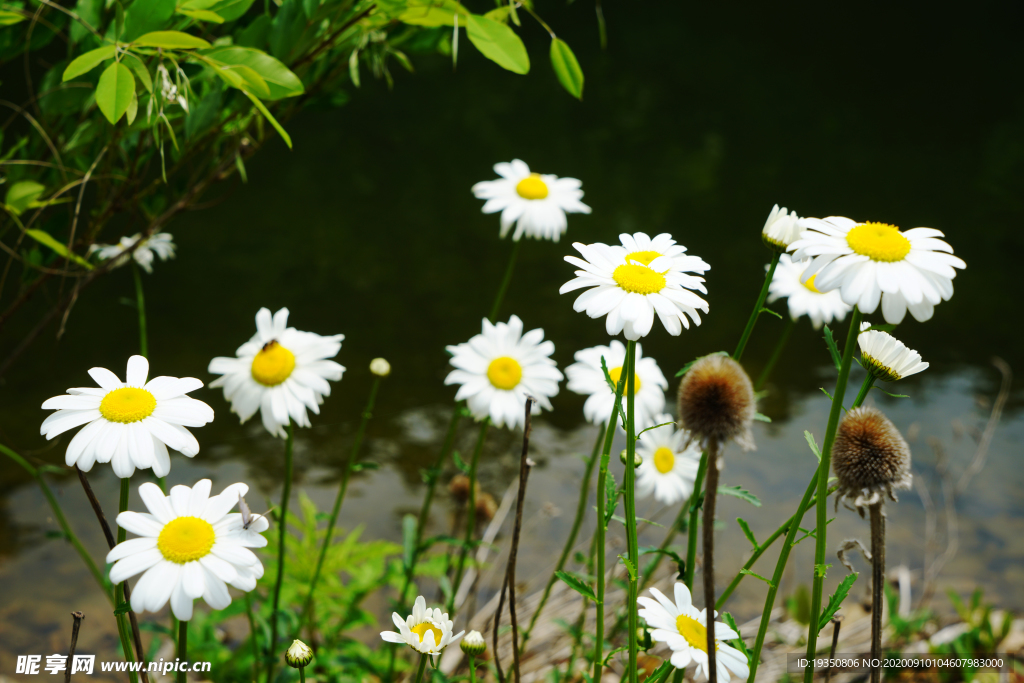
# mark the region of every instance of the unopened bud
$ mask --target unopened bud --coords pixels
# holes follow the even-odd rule
[[[642,456],[638,453],[634,451],[634,467],[640,467],[643,461]],[[623,449],[620,453],[620,460],[623,465],[627,464],[628,453],[626,449]]]
[[[464,653],[471,656],[478,656],[482,654],[486,651],[486,643],[480,632],[473,630],[468,633],[460,642],[460,646]]]
[[[310,664],[313,658],[313,652],[306,644],[301,641],[296,639],[288,649],[285,654],[285,658],[288,665],[294,668],[301,668]]]
[[[378,357],[373,359],[370,364],[370,372],[380,377],[386,377],[390,374],[391,368],[390,364],[386,359]]]

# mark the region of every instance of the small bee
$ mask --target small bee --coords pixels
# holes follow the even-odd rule
[[[248,530],[252,523],[261,516],[264,517],[274,508],[272,508],[262,515],[254,515],[241,494],[239,494],[238,507],[242,516],[242,526],[243,530]]]

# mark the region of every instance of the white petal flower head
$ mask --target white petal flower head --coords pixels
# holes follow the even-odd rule
[[[666,505],[673,505],[691,496],[699,465],[701,450],[698,442],[684,429],[676,429],[674,423],[644,432],[637,444],[637,451],[643,459],[636,471],[636,494],[642,497],[653,495],[656,500]],[[656,416],[654,424],[673,423],[673,419],[668,413]]]
[[[672,652],[670,663],[677,669],[684,669],[692,663],[697,665],[697,679],[708,679],[707,632],[707,610],[698,611],[692,604],[690,592],[682,582],[676,582],[674,603],[654,587],[649,592],[656,598],[639,597],[638,602],[642,607],[638,614],[647,621],[653,641],[666,643]],[[727,683],[735,676],[741,681],[749,676],[748,660],[744,654],[724,642],[738,638],[738,634],[724,623],[714,621],[714,636],[716,644],[716,667],[718,680]]]
[[[231,410],[238,414],[243,424],[260,410],[264,427],[273,435],[284,438],[289,421],[300,427],[310,427],[307,409],[319,415],[319,407],[332,390],[328,381],[340,381],[345,370],[343,366],[331,360],[340,350],[344,335],[322,336],[287,326],[288,308],[282,308],[272,316],[268,308],[261,308],[256,316],[257,334],[236,350],[236,357],[216,357],[210,363],[208,372],[223,376],[210,383],[210,387],[223,387],[225,397],[231,404]]]
[[[811,261],[796,262],[787,254],[781,254],[769,290],[768,302],[772,303],[783,297],[787,299],[790,316],[795,321],[804,314],[809,317],[815,329],[819,329],[825,324],[843,320],[852,307],[844,302],[839,291],[835,289],[825,292],[819,291],[815,285],[815,275],[803,282],[802,275]]]
[[[160,232],[144,239],[131,255],[139,266],[148,273],[152,273],[152,265],[157,257],[163,261],[176,257],[172,234]],[[114,245],[93,244],[88,253],[96,253],[99,259],[103,261],[114,259],[113,267],[118,267],[127,263],[129,257],[127,253],[143,237],[138,233],[130,237],[126,236],[121,238],[118,244]]]
[[[656,258],[660,256],[671,258],[673,262],[672,269],[681,273],[691,272],[702,274],[711,268],[701,257],[687,254],[687,247],[677,244],[669,233],[661,233],[652,238],[645,233],[639,232],[634,234],[624,233],[620,234],[620,244],[626,251],[627,262],[633,262],[647,265]],[[694,277],[686,286],[691,289],[699,289],[703,279],[698,277]]]
[[[265,569],[250,548],[261,548],[268,544],[261,534],[270,527],[266,517],[258,516],[244,530],[241,514],[230,512],[249,488],[243,483],[231,484],[220,495],[210,496],[211,482],[205,478],[192,487],[174,486],[167,497],[154,483],[143,483],[138,492],[149,513],[128,511],[119,513],[116,524],[139,537],[119,543],[107,555],[106,562],[111,563],[110,580],[116,584],[143,573],[132,590],[131,607],[136,612],[157,612],[170,601],[172,614],[179,620],[191,620],[194,600],[201,597],[213,609],[225,609],[231,602],[227,584],[246,592],[253,590]]]
[[[888,333],[878,330],[867,331],[871,324],[863,321],[858,339],[861,354],[862,366],[878,379],[892,382],[920,372],[928,368],[930,363],[923,362],[920,354],[913,350]]]
[[[902,232],[896,226],[875,222],[856,222],[848,218],[835,216],[822,219],[808,218],[801,221],[806,231],[789,248],[796,260],[813,259],[803,275],[805,281],[814,275],[816,288],[822,291],[838,289],[847,305],[857,305],[863,314],[873,313],[880,305],[885,322],[899,324],[908,310],[916,320],[924,322],[932,317],[935,305],[952,297],[955,268],[966,268],[964,261],[953,255],[951,246],[939,239],[944,233],[934,229],[921,227]]]
[[[42,404],[42,409],[56,409],[41,424],[41,433],[49,440],[71,429],[85,425],[69,442],[65,458],[66,463],[88,473],[96,462],[110,463],[117,477],[128,478],[138,469],[152,469],[156,476],[166,476],[170,470],[169,447],[188,457],[194,457],[200,450],[198,440],[185,428],[202,426],[214,420],[214,412],[208,405],[186,395],[204,385],[199,379],[161,376],[148,381],[149,363],[145,357],[136,355],[128,359],[126,379],[123,383],[112,371],[102,368],[92,368],[88,372],[99,387],[69,388],[68,394],[51,398]]]
[[[584,406],[585,419],[594,424],[605,425],[611,417],[614,403],[614,392],[607,383],[601,363],[603,357],[612,381],[617,383],[620,379],[625,361],[626,347],[620,340],[612,340],[608,346],[596,346],[576,352],[574,356],[576,362],[566,368],[567,388],[575,393],[587,396]],[[665,392],[669,384],[653,358],[642,356],[642,346],[637,343],[636,354],[634,393],[635,424],[638,431],[659,423],[654,418],[665,408]]]
[[[574,309],[593,318],[606,317],[606,332],[614,336],[622,332],[628,340],[638,340],[652,330],[655,312],[670,335],[678,336],[684,327],[689,328],[690,320],[699,325],[700,319],[697,309],[708,312],[708,304],[690,289],[706,294],[703,278],[675,269],[675,258],[661,255],[647,262],[637,256],[631,257],[626,248],[598,243],[587,245],[575,242],[574,247],[584,257],[566,256],[564,260],[582,269],[576,271],[577,277],[563,285],[559,290],[562,294],[584,288],[589,288],[574,301]],[[708,269],[705,263],[699,273]]]
[[[780,208],[776,203],[773,208],[762,230],[762,241],[772,250],[778,252],[785,252],[792,243],[798,239],[803,231],[803,227],[800,224],[800,217],[794,212],[788,212],[785,207]]]
[[[517,227],[511,238],[516,242],[523,236],[558,241],[567,228],[567,213],[591,213],[591,208],[580,201],[583,195],[580,181],[573,178],[560,178],[555,175],[532,173],[527,164],[518,159],[509,163],[503,162],[495,165],[494,170],[501,178],[497,180],[477,182],[472,189],[475,197],[487,200],[482,209],[483,213],[501,212],[501,227],[500,236],[504,239],[514,223]]]
[[[549,398],[558,393],[558,383],[564,378],[551,356],[555,348],[553,342],[543,340],[544,332],[539,328],[523,334],[523,324],[518,316],[512,315],[508,322],[493,324],[484,318],[482,333],[471,338],[468,342],[447,347],[454,369],[445,379],[445,385],[460,384],[455,400],[466,400],[468,407],[477,421],[489,417],[496,426],[523,427],[525,420],[525,402],[528,395],[536,398],[532,414],[539,414],[541,409],[552,410]]]
[[[444,648],[460,639],[466,631],[453,635],[453,621],[438,608],[428,609],[423,596],[418,596],[414,604],[412,613],[404,621],[397,612],[393,613],[393,620],[399,632],[386,631],[381,633],[382,640],[393,643],[406,644],[421,653],[431,655],[441,654]]]

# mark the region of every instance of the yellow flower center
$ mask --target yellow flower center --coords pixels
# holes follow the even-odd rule
[[[659,252],[651,250],[647,250],[645,251],[638,251],[629,253],[626,257],[627,263],[634,262],[638,262],[643,265],[647,266],[655,259],[663,255]]]
[[[849,246],[855,253],[867,256],[875,261],[892,262],[904,260],[911,248],[910,241],[902,235],[896,226],[875,222],[867,222],[856,226],[847,233],[846,239]]]
[[[673,470],[675,462],[675,457],[673,451],[667,447],[660,447],[655,451],[654,458],[654,464],[656,468],[660,473],[665,474]]]
[[[617,266],[613,272],[612,277],[619,286],[628,292],[646,295],[661,291],[666,285],[666,280],[663,274],[659,273],[644,265],[628,264]]]
[[[816,274],[808,278],[806,282],[803,283],[806,288],[810,291],[819,294],[823,293],[816,288],[815,283]]]
[[[692,647],[696,648],[706,653],[707,651],[707,629],[696,620],[686,615],[679,615],[676,620],[676,625],[678,631]]]
[[[179,564],[183,564],[200,559],[209,553],[215,541],[215,533],[212,525],[205,520],[195,517],[188,516],[176,518],[166,524],[160,534],[157,541],[157,547],[166,559]]]
[[[503,390],[512,390],[520,383],[522,376],[522,367],[516,360],[507,356],[494,359],[490,364],[487,371],[487,375],[489,380],[494,387]]]
[[[148,391],[141,388],[125,387],[108,392],[102,400],[99,409],[102,416],[108,421],[120,423],[129,423],[141,421],[153,413],[157,405],[155,397]]]
[[[419,642],[422,643],[427,632],[433,633],[435,645],[440,645],[443,636],[442,631],[428,622],[423,622],[411,628],[411,631],[419,636]]]
[[[265,386],[275,386],[285,381],[295,369],[295,355],[275,340],[266,344],[254,357],[251,368],[251,374],[254,380]]]
[[[549,189],[538,173],[532,173],[521,181],[516,185],[516,190],[520,197],[531,200],[545,199],[549,193]]]
[[[617,386],[623,370],[622,365],[614,368],[609,369],[609,375],[612,379],[612,383]],[[639,375],[634,375],[634,394],[638,393],[642,385]],[[624,387],[624,394],[626,390],[626,387]]]

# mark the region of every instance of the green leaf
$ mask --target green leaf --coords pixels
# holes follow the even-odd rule
[[[119,40],[126,42],[130,42],[142,35],[167,27],[174,13],[176,4],[175,0],[134,0],[126,10],[124,21],[124,31]]]
[[[106,60],[114,56],[117,50],[116,46],[112,45],[108,45],[87,52],[79,56],[71,62],[65,70],[61,80],[65,82],[90,71]]]
[[[896,398],[909,398],[909,395],[894,394],[886,391],[875,385],[873,388],[891,397]]]
[[[210,48],[210,43],[198,37],[178,31],[155,31],[144,35],[133,41],[134,46],[145,47],[152,47],[172,50],[195,49]]]
[[[836,613],[847,596],[853,584],[858,576],[857,572],[846,576],[837,588],[835,593],[830,597],[827,605],[822,613],[818,623],[818,627],[819,633],[826,626]]]
[[[131,126],[134,122],[136,118],[138,110],[138,101],[137,94],[133,89],[132,95],[126,113],[126,120],[128,125]]]
[[[617,507],[618,493],[618,488],[613,473],[607,471],[606,476],[605,499],[606,497],[605,508],[605,526],[611,520]]]
[[[642,430],[636,436],[635,440],[639,440],[640,436],[644,433],[651,430],[671,425],[673,426],[676,425],[676,422],[666,422],[660,424],[649,427]]]
[[[629,651],[629,645],[616,648],[607,653],[603,661],[603,666],[608,666],[609,663],[612,657],[620,652]]]
[[[186,16],[195,20],[219,24],[225,23],[225,19],[216,13],[210,10],[198,9],[190,9],[178,8],[176,11],[177,14]]]
[[[355,473],[363,471],[372,471],[380,469],[380,463],[369,461],[353,463],[351,467],[351,472]],[[238,169],[242,178],[243,182],[247,182],[247,177],[245,169],[244,162],[241,158],[241,156],[236,154],[236,166]]]
[[[221,64],[247,67],[260,76],[269,90],[269,95],[263,99],[274,100],[301,95],[304,91],[304,87],[300,79],[280,61],[269,55],[259,50],[246,47],[231,46],[218,48],[205,52],[205,56]]]
[[[180,5],[178,9],[193,9],[208,10],[214,12],[225,21],[233,21],[244,15],[253,4],[254,0],[188,0]]]
[[[444,0],[440,3],[414,0],[407,3],[408,9],[399,16],[398,20],[407,24],[427,27],[454,26],[455,22],[455,15],[458,14],[460,27],[465,25],[470,13],[460,4],[452,0]]]
[[[458,470],[467,475],[470,471],[470,467],[461,457],[458,451],[452,450],[452,458],[455,465]]]
[[[147,92],[153,93],[153,84],[152,79],[146,66],[138,57],[130,53],[126,53],[124,59],[122,59],[122,64],[126,65],[132,72],[135,78],[142,83]]]
[[[804,433],[805,438],[810,448],[815,455],[819,463],[821,462],[822,456],[821,452],[817,444],[813,435],[809,430],[805,430]]]
[[[243,90],[247,97],[252,101],[254,105],[267,119],[279,134],[290,149],[292,148],[291,138],[280,124],[272,115],[263,103],[256,97],[250,93]]]
[[[130,604],[126,603],[115,608],[113,612],[114,615],[117,616],[126,614],[131,611]]]
[[[467,19],[467,33],[470,40],[484,56],[493,61],[500,66],[514,73],[525,74],[529,72],[530,65],[529,58],[522,40],[511,28],[504,24],[482,16],[470,14]]]
[[[737,522],[744,534],[751,543],[755,550],[759,547],[759,545],[748,523],[742,518],[737,518]]]
[[[130,70],[121,63],[115,62],[106,68],[100,78],[96,90],[96,102],[101,111],[111,124],[115,124],[126,112],[130,104],[135,91],[134,79]]]
[[[755,412],[753,420],[767,423],[771,423],[772,421],[770,417],[759,412]]]
[[[725,351],[721,351],[696,358],[685,365],[676,373],[675,377],[680,377],[686,374],[693,365],[700,360],[706,357],[714,355],[730,355]]]
[[[735,486],[733,487],[718,487],[718,493],[721,494],[736,497],[746,501],[757,507],[761,507],[762,503],[755,495],[739,486]]]
[[[774,583],[769,579],[753,572],[745,568],[741,568],[739,573],[752,576],[766,583],[770,586],[774,587]]]
[[[550,50],[550,57],[553,69],[560,83],[570,95],[578,99],[582,99],[584,83],[584,75],[575,56],[566,42],[558,38],[552,38]]]
[[[8,10],[0,10],[0,26],[9,26],[17,24],[26,19],[24,15],[20,13]]]
[[[771,309],[766,307],[762,307],[759,311],[759,313],[767,313],[772,315],[780,319],[783,319],[783,316],[777,312]]]
[[[749,663],[750,654],[744,642],[738,626],[735,620],[731,614],[727,612],[721,614],[723,620],[732,630],[736,632],[739,637],[731,641],[730,641],[736,649],[743,653]]]
[[[416,515],[408,514],[403,517],[402,525],[403,539],[403,564],[407,569],[412,566],[415,551],[418,521]]]
[[[28,209],[38,205],[38,200],[45,190],[43,185],[35,181],[27,180],[15,183],[8,188],[4,202],[8,210],[14,214],[19,215]]]
[[[820,578],[824,578],[826,576],[828,568],[832,567],[832,564],[815,564],[814,567],[815,574]]]
[[[618,556],[627,569],[631,581],[636,581],[636,568],[632,561],[625,555],[619,554]]]
[[[640,517],[635,517],[636,521],[639,523],[644,523],[656,527],[661,528],[665,528],[665,526],[652,520]],[[612,515],[610,519],[626,525],[626,519],[618,515]]]
[[[596,594],[589,584],[581,577],[574,573],[559,570],[555,572],[556,576],[574,590],[586,598],[598,603]]]
[[[831,330],[826,324],[824,327],[824,337],[832,358],[836,371],[840,371],[841,367],[841,356]]]
[[[38,229],[29,229],[24,232],[41,244],[46,246],[64,258],[69,259],[89,270],[94,267],[78,255],[68,251],[65,245],[59,242],[46,232]]]

